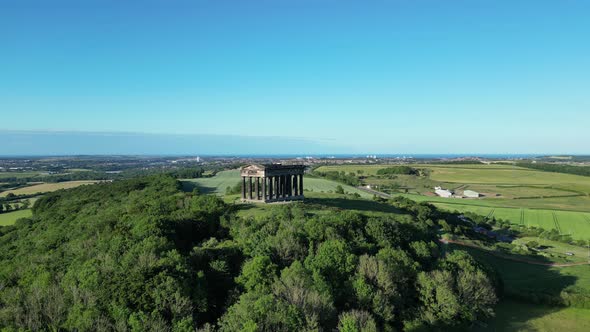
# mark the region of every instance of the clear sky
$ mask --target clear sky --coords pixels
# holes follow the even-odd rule
[[[0,128],[4,138],[0,144],[0,155],[14,152],[22,132],[34,131],[38,137],[58,136],[55,131],[95,137],[86,144],[82,139],[67,153],[101,153],[111,151],[112,141],[96,139],[98,133],[128,133],[159,134],[134,147],[134,153],[162,153],[165,148],[154,149],[153,138],[174,134],[188,139],[194,148],[175,152],[196,153],[215,150],[257,154],[246,145],[231,149],[232,140],[213,138],[226,137],[267,136],[269,154],[279,152],[284,141],[305,143],[288,145],[287,153],[590,153],[590,0],[501,0],[427,1],[418,0],[330,1],[326,0],[210,1],[54,1],[0,0]],[[29,145],[18,146],[24,154],[33,152],[34,138]],[[72,144],[68,138],[54,144]]]

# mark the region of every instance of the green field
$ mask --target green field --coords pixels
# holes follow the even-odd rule
[[[225,194],[227,187],[232,187],[239,183],[240,179],[240,170],[229,170],[217,173],[215,176],[195,179],[183,179],[182,181],[185,191],[189,191],[196,186],[203,193],[213,193],[221,195]]]
[[[590,239],[590,213],[569,211],[515,208],[491,207],[462,204],[453,204],[433,202],[435,206],[449,211],[470,212],[481,215],[509,221],[514,224],[530,227],[532,226],[547,229],[556,229],[563,235],[570,235],[575,239]]]
[[[590,177],[559,173],[546,172],[504,164],[458,165],[416,164],[408,164],[410,167],[430,170],[430,178],[435,181],[441,182],[467,184],[520,185],[556,185],[563,188],[565,184],[575,184],[575,188],[585,188],[585,192],[590,193]],[[362,171],[364,175],[376,175],[378,170],[395,165],[345,165],[321,166],[316,170],[321,172],[330,171],[343,171],[347,173],[353,172]]]
[[[22,218],[29,217],[33,214],[32,213],[30,209],[25,209],[27,210],[22,210],[14,211],[6,213],[1,213],[0,216],[0,226],[13,225],[18,219]]]
[[[584,332],[590,330],[590,309],[570,308],[557,308],[540,305],[536,305],[508,300],[504,300],[497,305],[495,312],[495,317],[484,322],[485,325],[479,325],[473,328],[472,331],[509,332],[527,332],[531,331],[544,332]]]
[[[188,179],[182,180],[185,190],[191,190],[196,185],[204,193],[213,193],[221,195],[225,194],[227,186],[232,187],[241,181],[239,169],[219,172],[213,177],[208,178]],[[356,188],[333,181],[319,178],[305,177],[304,180],[304,191],[323,193],[327,193],[335,191],[337,186],[342,186],[345,192],[352,193],[357,193],[363,197],[372,199],[373,195],[372,195]]]

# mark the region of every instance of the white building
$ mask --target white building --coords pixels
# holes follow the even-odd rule
[[[476,198],[480,197],[480,194],[477,192],[470,190],[465,190],[463,193],[464,196],[470,198]]]
[[[435,187],[435,192],[438,196],[442,197],[449,198],[453,196],[453,192],[449,190],[445,189],[444,189],[441,187]]]

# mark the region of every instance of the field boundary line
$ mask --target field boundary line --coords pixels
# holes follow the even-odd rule
[[[487,219],[491,219],[494,214],[495,210],[495,208],[492,208],[491,210],[486,217]]]
[[[561,236],[562,232],[558,221],[558,219],[556,215],[555,212],[552,211],[553,220],[557,230]]]

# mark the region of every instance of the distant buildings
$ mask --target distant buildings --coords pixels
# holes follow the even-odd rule
[[[463,196],[470,198],[476,198],[480,197],[480,194],[477,192],[470,190],[466,190],[463,192]]]
[[[435,187],[435,192],[438,196],[448,198],[452,197],[454,193],[452,191],[445,189],[444,189],[441,187]]]

